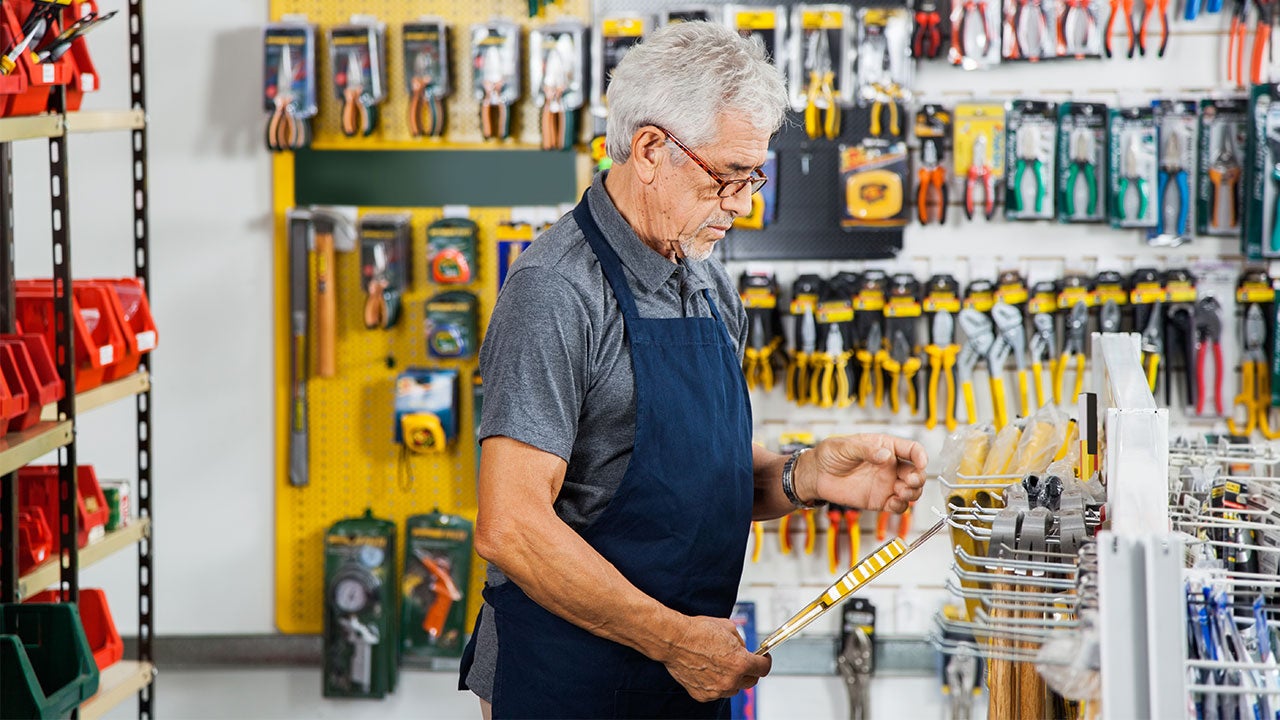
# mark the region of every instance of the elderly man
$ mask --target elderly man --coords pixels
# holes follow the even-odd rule
[[[747,649],[728,617],[735,602],[751,519],[770,519],[825,500],[857,508],[901,512],[919,496],[926,456],[919,444],[875,434],[829,438],[808,452],[783,457],[752,444],[751,406],[739,365],[747,331],[744,311],[730,276],[710,254],[767,179],[761,173],[770,137],[784,120],[787,97],[781,76],[759,45],[713,23],[684,23],[660,30],[629,52],[611,77],[607,139],[613,169],[598,175],[578,206],[522,254],[505,282],[480,355],[485,387],[476,550],[491,563],[483,608],[463,663],[461,685],[480,696],[486,716],[566,718],[726,718],[729,698],[770,672],[771,660]]]

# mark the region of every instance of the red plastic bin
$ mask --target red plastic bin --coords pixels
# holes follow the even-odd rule
[[[37,367],[38,360],[31,355],[31,347],[43,348],[43,340],[38,336],[31,336],[41,342],[29,344],[18,335],[0,336],[0,364],[6,381],[10,383],[15,376],[24,388],[28,405],[25,413],[11,419],[6,430],[10,432],[23,430],[38,423],[44,406],[59,399],[62,383],[56,376],[56,370],[42,363]],[[44,363],[50,362],[47,353],[42,359]],[[51,382],[47,376],[51,370],[54,376]]]
[[[102,287],[78,286],[73,284],[73,320],[75,327],[77,377],[75,391],[81,392],[101,385],[109,368],[125,354],[125,341],[117,314],[112,305],[109,293]],[[53,288],[53,280],[22,280],[15,282],[17,319],[26,332],[37,332],[44,335],[51,349],[56,347]]]
[[[78,609],[95,662],[100,671],[122,659],[124,650],[123,641],[115,625],[104,591],[96,588],[79,589],[79,598]],[[60,592],[56,590],[45,590],[25,602],[32,603],[54,603],[61,602]]]
[[[19,470],[19,507],[38,507],[42,508],[53,532],[53,544],[52,553],[56,555],[61,551],[60,536],[57,526],[59,515],[58,484],[58,466],[28,466]],[[105,525],[109,516],[109,508],[100,487],[93,466],[82,465],[77,468],[77,500],[79,524],[77,539],[80,548],[105,534]]]
[[[118,323],[125,341],[126,348],[123,356],[105,373],[104,380],[108,382],[123,378],[136,371],[141,361],[141,356],[153,350],[157,346],[158,334],[142,282],[135,278],[104,279],[73,282],[73,289],[78,292],[80,287],[97,287],[106,290],[112,309],[116,311]]]
[[[29,399],[24,385],[18,372],[17,364],[11,351],[4,349],[0,351],[0,431],[7,432],[12,428],[19,429],[28,411]]]
[[[44,562],[51,556],[53,543],[52,532],[42,509],[38,507],[29,507],[18,510],[18,566],[20,574],[24,574],[34,567]],[[0,527],[4,522],[0,521]]]
[[[25,75],[27,87],[24,91],[10,96],[5,106],[5,114],[14,116],[38,114],[48,111],[51,90],[54,86],[67,85],[72,76],[73,67],[70,52],[53,62],[40,63],[34,62],[34,52],[24,52],[19,57],[13,74]],[[32,0],[12,0],[4,4],[3,21],[11,37],[19,37],[21,32],[21,19],[29,16],[35,4]],[[74,8],[66,8],[60,17],[59,22],[47,29],[46,37],[55,36],[70,22],[74,22],[79,13]]]
[[[0,335],[0,341],[11,340],[18,340],[25,346],[32,363],[40,389],[41,403],[46,405],[61,399],[65,393],[64,384],[59,376],[50,348],[44,336],[34,333],[24,333],[20,331],[16,335]]]

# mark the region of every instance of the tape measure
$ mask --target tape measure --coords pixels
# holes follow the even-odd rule
[[[455,248],[445,248],[434,255],[431,262],[431,270],[434,282],[438,284],[461,284],[470,283],[472,276],[470,267],[464,252]]]
[[[446,441],[444,429],[439,417],[433,414],[419,413],[403,415],[401,419],[401,433],[405,447],[409,450],[420,454],[443,452],[446,446]]]

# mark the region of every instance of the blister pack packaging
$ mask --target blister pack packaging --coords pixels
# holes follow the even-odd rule
[[[584,24],[574,21],[564,21],[531,30],[529,34],[529,54],[528,63],[530,90],[533,94],[535,106],[540,108],[542,150],[563,150],[572,148],[578,133],[578,112],[586,102],[587,60],[587,30]]]
[[[1153,103],[1159,146],[1156,202],[1156,225],[1148,234],[1148,244],[1155,246],[1179,246],[1191,240],[1193,199],[1191,187],[1197,152],[1198,108],[1195,101],[1161,99]]]
[[[911,17],[905,7],[870,7],[857,10],[856,100],[860,106],[870,105],[868,136],[894,138],[903,137],[905,130],[901,116],[902,106],[910,101],[913,64],[910,51],[911,31]]]
[[[506,21],[495,20],[488,23],[473,25],[471,31],[472,95],[479,103],[481,133],[485,140],[502,140],[511,136],[512,107],[521,95],[520,52],[521,30],[519,25]]]
[[[952,30],[948,57],[951,63],[970,70],[993,67],[1001,62],[1001,8],[998,2],[994,8],[985,0],[951,0],[950,23]]]
[[[971,220],[980,213],[988,220],[994,219],[1005,168],[1005,105],[998,103],[961,103],[956,106],[955,113],[953,146],[955,165],[955,182],[961,185],[964,211],[967,218]]]
[[[403,62],[406,91],[409,97],[409,124],[413,137],[440,137],[445,129],[444,99],[451,93],[448,47],[448,25],[442,18],[426,17],[403,25],[402,32]]]
[[[1196,231],[1202,235],[1239,237],[1243,215],[1242,169],[1243,165],[1242,154],[1247,138],[1248,101],[1243,98],[1205,99],[1200,101],[1198,156],[1199,160],[1196,187]]]
[[[1243,230],[1245,254],[1251,259],[1280,257],[1280,141],[1280,86],[1273,84],[1255,85],[1250,94],[1249,136],[1246,156],[1252,160],[1245,165],[1245,183],[1247,203]]]
[[[362,22],[333,27],[329,31],[331,74],[335,91],[335,98],[341,102],[341,130],[346,137],[370,136],[377,127],[379,118],[378,107],[387,98],[385,28],[382,23]]]
[[[1109,111],[1108,154],[1109,202],[1111,225],[1116,228],[1153,228],[1156,223],[1156,205],[1153,200],[1157,179],[1157,133],[1152,107],[1133,107],[1129,108],[1113,108]]]
[[[1060,6],[1057,0],[1006,0],[1003,5],[1001,28],[1002,49],[1001,54],[1004,61],[1016,61],[1034,62],[1058,56],[1058,34]]]
[[[1104,222],[1107,218],[1104,190],[1107,186],[1106,160],[1108,107],[1103,103],[1066,102],[1059,107],[1059,125],[1057,154],[1058,218],[1061,223]]]
[[[1006,218],[1012,220],[1037,220],[1054,218],[1055,201],[1053,164],[1057,133],[1058,113],[1057,103],[1047,101],[1016,100],[1011,103],[1006,124],[1006,146],[1010,149],[1006,154]]]
[[[853,25],[849,5],[829,4],[800,4],[792,9],[791,57],[789,63],[789,82],[793,110],[803,113],[810,105],[825,115],[833,98],[836,106],[848,106],[852,104],[854,91],[853,72],[853,54],[850,49]],[[833,133],[828,133],[830,139],[839,134],[838,126]]]

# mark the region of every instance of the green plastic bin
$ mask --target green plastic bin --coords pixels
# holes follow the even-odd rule
[[[99,685],[99,674],[77,608],[72,604],[0,604],[0,685],[4,690],[0,695],[0,720],[11,720],[63,718],[96,693]]]

